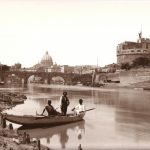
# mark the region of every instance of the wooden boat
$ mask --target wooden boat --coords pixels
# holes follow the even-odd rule
[[[76,122],[83,120],[83,118],[85,114],[86,113],[81,113],[80,115],[76,115],[70,114],[66,116],[60,116],[62,115],[54,116],[37,116],[27,115],[21,116],[17,115],[3,114],[2,114],[4,118],[5,119],[13,123],[19,124],[25,126],[33,127],[46,126],[52,126],[65,124],[69,123]]]

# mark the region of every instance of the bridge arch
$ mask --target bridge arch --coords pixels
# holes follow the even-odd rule
[[[27,82],[28,84],[33,83],[44,83],[44,81],[43,77],[36,75],[32,74],[34,75],[29,76],[27,80]]]
[[[15,74],[9,74],[5,77],[5,81],[8,85],[10,83],[14,84],[18,83],[21,84],[22,82],[22,78]]]
[[[54,84],[65,84],[65,79],[63,77],[59,76],[53,76],[51,79],[51,83]]]

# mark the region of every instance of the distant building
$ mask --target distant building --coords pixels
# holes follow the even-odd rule
[[[104,67],[101,68],[101,72],[103,72],[114,73],[118,68],[119,70],[119,65],[118,65],[114,63],[110,64],[109,64]]]
[[[37,64],[32,67],[32,70],[41,71],[48,72],[52,72],[53,69],[54,71],[53,66],[53,62],[52,58],[48,53],[48,51],[46,51],[45,55],[42,57],[41,62]]]
[[[122,43],[118,44],[117,49],[117,64],[120,65],[124,63],[127,63],[132,64],[133,60],[137,59],[135,58],[144,57],[150,57],[150,39],[146,38],[142,38],[142,33],[139,33],[139,37],[137,41],[138,42],[134,42],[126,41]]]
[[[93,73],[93,70],[94,72],[97,67],[95,66],[88,65],[84,65],[82,66],[75,66],[74,69],[74,73],[79,74],[89,74]]]
[[[61,72],[64,73],[74,73],[74,67],[66,65],[64,65],[59,68],[61,68]]]
[[[10,70],[13,71],[20,71],[21,69],[21,64],[19,63],[15,63],[14,65],[10,67]]]
[[[86,65],[80,66],[76,66],[62,65],[58,65],[55,63],[54,65],[53,62],[52,57],[48,54],[48,50],[42,58],[41,61],[32,67],[30,68],[24,69],[27,71],[32,71],[37,72],[35,71],[44,72],[55,72],[68,73],[83,74],[89,74],[93,73],[94,69],[95,71],[96,66]],[[23,69],[22,71],[24,71]]]
[[[48,53],[48,51],[46,51],[46,52],[42,59],[41,58],[41,63],[40,63],[42,67],[48,68],[49,67],[53,65],[53,61],[51,57]]]

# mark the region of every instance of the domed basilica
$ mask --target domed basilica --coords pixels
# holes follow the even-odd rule
[[[41,60],[41,66],[45,67],[49,67],[53,65],[53,62],[51,57],[48,53],[48,51],[46,51],[46,52],[42,59]]]
[[[33,69],[37,70],[35,71],[40,71],[51,72],[51,69],[53,65],[53,61],[51,56],[49,54],[47,50],[45,54],[42,58],[41,61],[41,62],[33,66]]]

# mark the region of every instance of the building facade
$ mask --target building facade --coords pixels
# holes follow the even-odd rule
[[[126,41],[122,43],[118,44],[117,49],[117,64],[120,65],[124,63],[127,63],[132,64],[132,63],[136,58],[143,57],[149,57],[150,59],[150,39],[146,38],[142,38],[141,33],[139,33],[139,37],[137,41],[138,42],[134,42]]]

